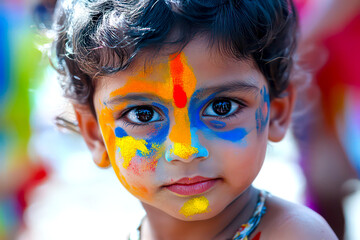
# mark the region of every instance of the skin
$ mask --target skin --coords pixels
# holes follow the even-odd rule
[[[240,64],[229,60],[225,67],[214,61],[209,67],[204,64],[205,57],[193,52],[198,50],[191,48],[184,50],[180,57],[185,69],[184,78],[187,96],[187,106],[183,108],[177,107],[172,92],[174,85],[170,76],[173,71],[171,66],[176,64],[170,55],[159,59],[149,67],[146,73],[138,69],[122,72],[114,76],[104,77],[102,81],[106,88],[99,88],[95,95],[95,107],[99,115],[99,122],[108,152],[115,155],[110,154],[110,161],[121,182],[125,185],[127,189],[144,202],[156,208],[160,208],[171,216],[187,221],[189,216],[179,213],[180,209],[193,197],[180,197],[162,187],[181,178],[200,176],[220,179],[213,190],[201,195],[209,201],[208,211],[191,216],[191,220],[202,220],[218,214],[249,186],[261,168],[265,153],[267,141],[267,128],[263,129],[260,135],[257,130],[256,112],[263,101],[260,92],[262,88],[266,89],[264,77],[249,63]],[[113,143],[115,138],[114,133],[117,128],[121,128],[130,136],[135,138],[139,141],[144,140],[151,143],[149,135],[157,128],[159,132],[169,127],[167,139],[163,142],[154,142],[159,145],[159,150],[145,160],[139,153],[133,156],[131,161],[123,161],[124,154],[119,153]],[[118,116],[130,106],[143,105],[151,105],[154,101],[166,110],[162,111],[163,119],[143,126],[128,126],[126,118],[117,119],[111,116]],[[230,118],[200,117],[205,126],[192,122],[215,97],[228,97],[234,100],[239,99],[248,106],[242,108],[238,107],[239,113]],[[247,135],[242,139],[226,139],[217,136],[217,132],[230,131],[238,128],[245,129]],[[246,90],[240,88],[234,92],[218,93],[216,88],[222,79],[222,87],[236,82],[247,86]],[[134,174],[131,165],[142,165],[157,160],[155,171],[143,171],[139,174]],[[128,96],[130,94],[139,94],[143,97],[148,96],[149,100],[136,100],[118,101],[113,98]],[[221,129],[215,129],[206,123],[212,120],[220,120],[228,126]],[[175,144],[182,144],[191,154],[176,153]],[[140,150],[139,142],[132,141],[128,143]],[[213,68],[219,66],[215,71],[204,71],[208,67]],[[233,70],[226,75],[224,71],[230,69]],[[218,194],[223,195],[222,199],[217,198]],[[156,159],[157,155],[161,155],[160,159]],[[135,65],[142,66],[142,62]],[[110,117],[103,117],[107,113]],[[197,108],[205,104],[203,108]]]
[[[102,159],[102,154],[106,149],[112,166],[119,179],[126,189],[141,201],[147,213],[142,230],[144,239],[222,239],[231,238],[242,223],[246,222],[252,214],[259,192],[250,185],[262,167],[268,140],[278,141],[282,139],[289,123],[293,100],[293,91],[289,88],[287,96],[270,102],[265,78],[250,60],[240,61],[222,56],[215,50],[209,48],[204,39],[199,38],[189,43],[182,52],[176,55],[163,54],[153,60],[144,67],[145,58],[138,58],[129,69],[110,76],[101,77],[95,86],[94,102],[97,120],[75,106],[81,131],[95,159]],[[170,191],[163,186],[185,177],[189,178],[200,176],[216,179],[215,185],[204,193],[192,196],[181,196]],[[136,119],[130,113],[134,107],[143,105],[152,106],[158,113],[149,124],[132,125]],[[216,99],[228,99],[233,107],[230,114],[225,117],[215,116],[211,106]],[[265,222],[261,240],[270,234]],[[129,142],[119,148],[121,141]],[[277,214],[268,214],[276,218]]]

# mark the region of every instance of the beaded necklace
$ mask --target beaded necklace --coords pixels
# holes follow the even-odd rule
[[[269,193],[263,190],[260,190],[258,202],[257,202],[255,210],[252,216],[247,223],[242,225],[237,231],[232,239],[233,240],[248,240],[248,236],[254,231],[259,224],[262,216],[265,214],[266,210],[265,203],[266,197]]]
[[[265,213],[266,211],[265,200],[269,193],[263,190],[260,190],[260,191],[257,203],[254,212],[252,216],[248,221],[247,223],[241,225],[241,226],[237,231],[232,239],[233,240],[248,240],[248,236],[250,236],[254,231],[259,224],[262,217]],[[129,236],[128,240],[141,240],[140,234],[141,226],[142,225],[140,225],[136,232]]]

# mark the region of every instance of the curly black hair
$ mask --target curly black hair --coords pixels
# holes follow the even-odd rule
[[[94,113],[93,104],[94,82],[97,76],[101,76],[118,72],[127,68],[142,50],[151,49],[156,54],[166,46],[171,46],[174,51],[180,50],[195,37],[200,34],[206,36],[211,47],[215,47],[224,55],[239,59],[252,59],[265,77],[268,83],[271,98],[280,97],[281,93],[287,88],[293,60],[293,54],[296,48],[297,18],[294,3],[290,0],[142,0],[62,0],[57,3],[53,28],[56,34],[54,45],[56,56],[54,60],[56,68],[60,74],[60,82],[65,91],[65,96],[81,104],[88,104]]]

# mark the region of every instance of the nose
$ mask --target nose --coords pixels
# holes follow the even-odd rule
[[[192,131],[191,138],[191,144],[186,144],[182,143],[174,142],[166,149],[165,155],[165,159],[169,162],[177,160],[179,161],[186,162],[190,162],[195,159],[199,158],[204,159],[204,158],[208,158],[209,154],[209,153],[205,146],[200,143],[199,139],[197,134]]]

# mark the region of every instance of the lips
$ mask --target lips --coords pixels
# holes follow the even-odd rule
[[[177,181],[176,182],[165,186],[166,189],[177,194],[186,196],[193,195],[197,195],[205,192],[212,188],[220,179],[216,178],[207,178],[199,176],[195,176],[197,177],[189,178],[183,178]]]

